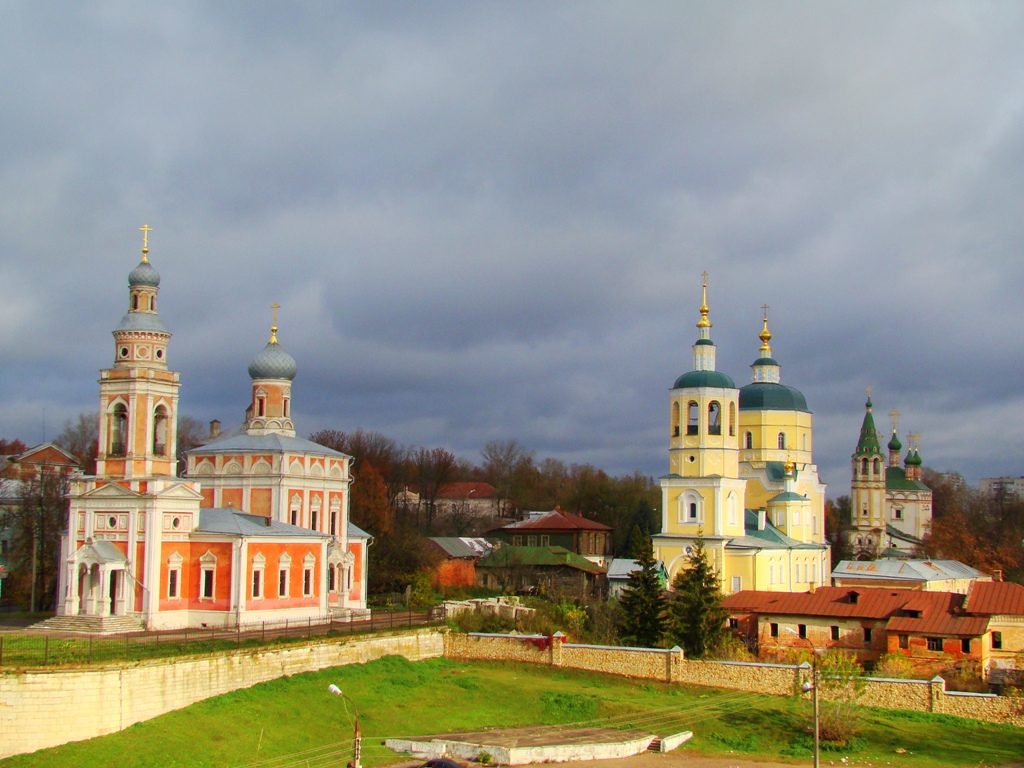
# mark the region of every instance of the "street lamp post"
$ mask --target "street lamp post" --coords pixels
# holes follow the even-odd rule
[[[788,627],[784,630],[807,642],[812,654],[812,683],[805,682],[801,687],[802,692],[806,693],[812,690],[813,712],[813,762],[814,768],[820,768],[820,716],[818,682],[818,655],[813,643],[807,638],[801,638],[797,632]]]
[[[354,738],[352,768],[361,768],[360,762],[361,754],[361,739],[358,710],[354,702],[348,695],[344,694],[337,685],[332,684],[327,688],[330,693],[341,696],[343,700],[351,703],[355,714],[354,719]]]

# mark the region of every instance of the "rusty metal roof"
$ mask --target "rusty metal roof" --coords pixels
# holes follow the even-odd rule
[[[912,599],[921,594],[919,590],[903,589],[832,587],[821,587],[810,593],[767,592],[763,591],[741,591],[723,599],[723,607],[732,612],[746,611],[766,614],[873,619],[883,619],[892,615]]]
[[[972,614],[995,615],[1024,615],[1024,586],[1010,582],[976,582],[973,586],[965,607],[966,611]]]
[[[914,600],[907,603],[905,609],[919,611],[921,616],[897,616],[890,619],[886,627],[888,631],[918,635],[977,636],[987,631],[988,617],[966,616],[962,615],[963,595],[943,592],[918,592]]]

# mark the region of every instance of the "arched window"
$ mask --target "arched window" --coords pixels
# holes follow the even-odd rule
[[[167,435],[168,423],[167,410],[162,404],[156,408],[154,415],[154,423],[152,451],[154,455],[165,456],[167,452]]]
[[[868,459],[863,457],[861,464],[861,474],[866,477],[868,474]]]
[[[786,447],[786,436],[784,432],[779,432],[777,440],[778,448],[780,450],[784,450]]]
[[[132,299],[132,310],[138,310],[138,296],[133,294]]]
[[[672,404],[671,427],[671,435],[674,437],[679,436],[680,432],[680,410],[678,401]]]
[[[128,414],[127,407],[122,403],[117,403],[111,411],[109,432],[110,436],[109,454],[115,456],[124,456],[126,452],[127,426]]]
[[[258,396],[257,399],[257,416],[262,417],[266,416],[265,409],[266,400],[264,396]]]
[[[736,436],[736,403],[730,403],[729,408],[729,436]]]
[[[721,408],[720,403],[716,401],[712,401],[708,407],[708,434],[713,435],[721,435],[722,431],[721,422]]]
[[[287,418],[290,417],[290,398],[286,397],[283,400],[283,416]]]
[[[746,431],[744,437],[744,447],[749,450],[752,449],[752,434],[750,431]]]
[[[698,404],[694,401],[690,401],[688,405],[688,418],[687,435],[698,435],[699,413]]]
[[[880,458],[875,458],[873,462],[873,471],[875,475],[880,475]]]
[[[688,515],[688,519],[693,521],[697,520],[698,514],[698,507],[696,502],[692,502],[689,504]]]

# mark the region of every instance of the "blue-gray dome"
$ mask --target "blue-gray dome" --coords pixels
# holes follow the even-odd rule
[[[167,331],[158,314],[146,312],[128,312],[122,319],[119,325],[114,331],[115,333],[123,331],[150,332],[167,334]]]
[[[293,380],[297,371],[296,361],[275,341],[270,341],[265,348],[253,358],[248,368],[251,379],[276,379]]]
[[[156,269],[145,259],[131,271],[128,278],[129,286],[140,286],[159,287],[160,281],[160,276]]]
[[[708,370],[691,371],[679,377],[674,384],[673,389],[688,388],[710,388],[735,389],[735,382],[727,375],[718,371]]]

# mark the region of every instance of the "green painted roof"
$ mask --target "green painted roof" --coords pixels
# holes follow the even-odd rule
[[[769,499],[769,503],[775,502],[794,501],[808,501],[808,497],[792,492],[783,492]]]
[[[810,412],[803,394],[794,388],[778,383],[759,382],[746,385],[740,389],[739,402],[739,410],[773,410]]]
[[[751,364],[751,368],[762,366],[772,366],[781,367],[779,363],[773,358],[769,357],[763,357],[756,360]]]
[[[784,480],[786,476],[785,469],[785,463],[778,461],[768,461],[765,466],[766,474],[768,480],[778,482]]]
[[[912,480],[908,480],[905,475],[905,469],[898,467],[887,467],[886,472],[886,490],[919,490],[930,491],[931,489],[921,481]]]
[[[887,446],[890,451],[897,451],[901,450],[902,446],[895,431],[894,430],[892,437]]]
[[[866,405],[866,411],[862,425],[859,439],[854,456],[877,455],[882,453],[872,413],[872,404],[869,396]]]
[[[714,343],[709,339],[705,339],[701,338],[703,339],[699,339],[694,343],[697,345],[705,345],[714,346]]]
[[[589,560],[562,547],[556,546],[503,546],[476,563],[475,568],[505,567],[512,563],[525,566],[545,566],[549,567],[564,566],[594,574],[605,574],[606,570]]]
[[[717,371],[690,371],[677,379],[672,389],[691,388],[708,388],[735,389],[735,382],[727,375]]]

